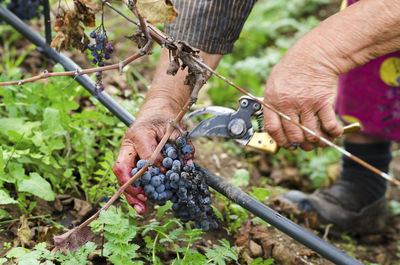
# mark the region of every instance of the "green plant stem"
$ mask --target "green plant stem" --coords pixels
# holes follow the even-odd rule
[[[50,217],[51,216],[50,214],[47,214],[45,215],[38,216],[28,217],[25,219],[29,220],[42,219],[46,217]],[[14,219],[3,221],[0,222],[0,226],[6,225],[7,224],[15,222],[20,221],[19,217],[18,219]]]
[[[170,241],[174,249],[177,254],[177,258],[180,259],[180,256],[178,251],[177,250],[176,245],[175,245],[173,240],[171,240],[169,236],[163,232],[156,229],[153,229],[158,232],[157,236],[161,234],[162,235],[166,238],[168,238]]]
[[[4,168],[5,170],[7,167],[9,162],[13,156],[16,150],[17,145],[20,143],[24,136],[24,132],[16,143],[12,148],[12,152],[10,156],[6,162]]]
[[[153,264],[156,264],[155,257],[155,252],[156,244],[158,240],[159,233],[158,233],[155,238],[153,243],[153,247],[152,254]]]
[[[93,208],[96,208],[99,203],[101,199],[101,197],[98,197],[100,198],[96,200],[97,196],[99,193],[100,188],[103,186],[105,179],[109,172],[111,168],[111,165],[109,165],[109,167],[105,173],[102,177],[102,178],[96,189],[95,196],[93,199],[94,203],[95,201],[95,207]]]

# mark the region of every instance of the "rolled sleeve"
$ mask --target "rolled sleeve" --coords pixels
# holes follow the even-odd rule
[[[256,0],[175,0],[173,2],[178,11],[178,16],[173,22],[165,24],[165,32],[174,39],[188,42],[189,44],[206,52],[214,54],[226,54],[232,52],[234,43],[238,38],[245,22]]]

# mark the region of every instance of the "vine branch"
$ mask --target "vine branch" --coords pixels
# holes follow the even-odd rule
[[[0,86],[13,85],[22,85],[29,82],[33,82],[37,81],[41,79],[45,79],[50,77],[63,76],[77,76],[85,74],[88,74],[96,72],[100,72],[117,69],[121,70],[124,67],[130,63],[144,55],[141,51],[140,51],[118,63],[101,67],[91,68],[82,70],[80,69],[76,69],[75,71],[59,72],[51,73],[47,72],[47,70],[43,73],[39,75],[35,76],[29,78],[16,81],[12,81],[0,82]]]

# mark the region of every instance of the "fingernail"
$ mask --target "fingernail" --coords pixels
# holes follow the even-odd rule
[[[134,208],[135,209],[137,213],[141,213],[143,210],[144,209],[140,206],[138,205],[135,205]]]
[[[138,199],[142,201],[146,201],[147,199],[147,197],[146,196],[142,194],[138,194],[137,197]]]
[[[297,146],[289,146],[291,147],[287,148],[289,151],[293,151],[297,149]]]

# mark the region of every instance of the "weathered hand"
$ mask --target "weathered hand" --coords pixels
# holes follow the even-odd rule
[[[113,170],[117,178],[120,186],[124,184],[131,178],[131,171],[135,166],[138,155],[142,159],[149,159],[154,151],[158,143],[163,136],[168,123],[172,116],[173,115],[166,112],[156,111],[148,110],[150,111],[142,111],[133,125],[129,127],[122,141],[120,150],[118,156],[114,165]],[[145,202],[147,199],[141,186],[136,188],[131,186],[127,188],[124,194],[126,197],[129,204],[133,206],[136,211],[140,214],[146,212],[146,207]],[[159,165],[162,159],[161,153],[154,164]]]
[[[264,101],[275,108],[288,116],[293,120],[300,123],[320,135],[332,140],[332,139],[341,135],[343,131],[342,126],[337,121],[334,110],[334,106],[337,88],[337,75],[327,66],[330,62],[324,62],[324,56],[309,56],[316,53],[314,48],[299,41],[288,51],[284,57],[272,70],[267,82],[264,95]],[[279,146],[292,150],[298,145],[305,150],[311,150],[317,146],[325,146],[315,136],[303,131],[295,125],[282,118],[269,109],[264,108],[264,115],[266,130],[277,142]]]

